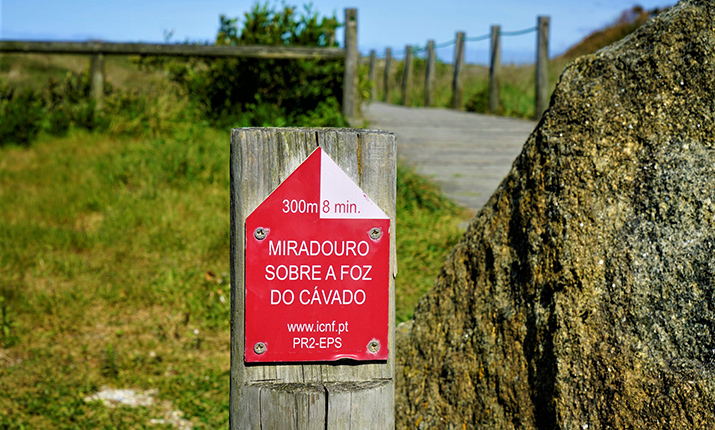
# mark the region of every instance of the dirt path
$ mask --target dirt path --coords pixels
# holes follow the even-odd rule
[[[475,211],[479,210],[488,199],[508,172],[513,162],[536,123],[531,121],[469,113],[437,108],[409,108],[376,102],[363,109],[371,128],[387,130],[397,133],[398,156],[402,161],[415,167],[418,172],[431,178],[444,189],[445,194],[458,203]]]

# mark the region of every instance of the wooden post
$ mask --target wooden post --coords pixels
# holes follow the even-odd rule
[[[105,78],[104,55],[101,53],[97,53],[92,56],[90,70],[91,75],[90,92],[91,97],[95,102],[95,109],[102,109],[104,104],[104,88]]]
[[[456,39],[454,63],[453,89],[452,108],[458,110],[463,110],[463,105],[462,101],[463,97],[463,72],[462,70],[464,63],[465,32],[457,32]]]
[[[376,82],[376,53],[374,49],[370,51],[369,64],[369,72],[368,77],[370,84],[370,101],[374,101],[376,98],[377,87]]]
[[[500,103],[499,70],[500,72],[500,26],[496,25],[491,27],[491,50],[490,55],[491,59],[490,63],[489,84],[489,112],[495,112],[499,109]]]
[[[391,48],[387,47],[385,51],[385,58],[384,81],[384,100],[386,103],[390,103],[390,96],[391,84],[390,80],[391,58],[392,60],[391,53]]]
[[[343,115],[349,120],[356,118],[357,110],[358,78],[358,61],[357,36],[357,9],[345,9],[345,66],[343,88]]]
[[[412,61],[413,57],[412,48],[409,44],[405,48],[404,66],[402,84],[402,104],[405,106],[409,106],[411,99],[412,75]]]
[[[433,103],[433,96],[436,76],[435,75],[436,58],[435,53],[435,44],[433,40],[429,40],[427,46],[427,59],[425,79],[425,106],[430,107]]]
[[[229,425],[231,430],[246,429],[394,429],[395,326],[394,320],[395,228],[390,228],[388,360],[379,362],[265,363],[246,365],[244,360],[245,320],[245,273],[256,268],[245,267],[245,222],[249,214],[319,146],[391,219],[391,226],[395,226],[396,172],[396,146],[394,134],[375,130],[244,128],[232,130],[230,163],[231,183],[231,361]]]
[[[535,100],[535,118],[538,122],[548,107],[548,48],[549,26],[550,17],[546,16],[538,16],[538,23],[537,49],[536,66],[536,75],[535,79],[536,83]]]

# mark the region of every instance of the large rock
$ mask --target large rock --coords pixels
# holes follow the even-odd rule
[[[626,39],[598,53],[575,60],[563,73],[546,115],[526,143],[508,176],[471,224],[460,244],[452,251],[434,287],[419,303],[413,321],[400,327],[398,338],[398,428],[575,429],[638,428],[681,429],[711,427],[715,418],[715,1],[685,0]]]

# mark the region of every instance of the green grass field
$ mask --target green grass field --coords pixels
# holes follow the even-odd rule
[[[218,130],[197,119],[183,94],[170,85],[162,72],[140,70],[127,57],[109,58],[106,73],[113,86],[133,92],[109,102],[119,105],[117,117],[108,118],[100,132],[73,127],[61,138],[42,133],[29,146],[0,145],[0,394],[0,429],[226,428],[228,419],[230,333],[229,238],[229,130]],[[420,297],[431,287],[446,255],[459,238],[467,213],[443,197],[435,186],[402,165],[398,169],[396,321],[409,320]],[[88,58],[72,56],[0,55],[0,81],[17,88],[38,86],[52,78],[60,81],[87,68]],[[504,66],[502,88],[503,114],[526,117],[533,116],[533,67]],[[103,388],[130,388],[153,395],[153,403],[134,408],[126,406],[108,407],[90,397]],[[465,103],[486,89],[487,69],[470,65],[465,81]],[[450,102],[450,66],[441,64],[434,105],[447,106]],[[413,105],[421,105],[424,95],[416,69]],[[566,62],[561,58],[552,64],[552,83]],[[399,91],[394,90],[392,102],[400,102]]]
[[[64,138],[41,134],[30,146],[0,145],[0,392],[12,394],[0,396],[0,428],[143,428],[178,411],[196,428],[226,428],[228,417],[229,353],[229,130],[216,130],[203,123],[175,125],[165,121],[158,132],[130,137],[111,128],[101,133],[72,128]],[[410,318],[416,302],[432,284],[446,254],[460,236],[459,226],[466,216],[422,178],[401,166],[399,170],[397,320]],[[84,400],[104,387],[157,391],[151,406],[108,408],[98,401]]]

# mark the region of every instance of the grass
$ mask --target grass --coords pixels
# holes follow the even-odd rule
[[[81,73],[89,68],[90,56],[84,55],[42,54],[0,54],[0,77],[17,88],[37,87],[38,83],[45,83],[51,78],[61,81],[66,76],[68,71],[76,73]],[[105,56],[105,74],[108,81],[117,86],[127,89],[145,90],[154,85],[165,80],[164,73],[157,71],[141,70],[132,63],[133,57],[125,56]]]
[[[0,428],[144,428],[151,419],[161,419],[169,404],[198,428],[226,428],[228,417],[229,347],[229,218],[228,133],[200,125],[147,137],[128,137],[72,129],[66,137],[42,136],[29,147],[0,146],[0,245],[0,392],[13,394],[0,397]],[[445,255],[460,235],[458,224],[466,219],[458,207],[443,198],[436,188],[410,170],[400,166],[399,174],[397,315],[399,322],[410,317],[416,302],[432,284]],[[97,402],[85,402],[85,398],[103,387],[158,390],[154,406],[108,408]]]
[[[180,92],[170,91],[164,74],[137,70],[128,57],[107,57],[107,77],[116,87],[146,93],[107,101],[122,104],[124,117],[111,118],[105,132],[71,129],[66,137],[42,136],[28,147],[0,145],[0,266],[0,394],[0,418],[0,429],[50,429],[143,428],[177,410],[196,428],[226,428],[228,421],[230,335],[228,139],[228,133],[210,128],[205,122],[193,121]],[[436,187],[405,166],[398,166],[396,321],[410,319],[417,301],[432,286],[445,257],[462,234],[460,226],[469,216],[443,196]],[[16,87],[31,87],[52,77],[61,82],[69,70],[79,73],[89,65],[87,56],[0,55],[0,78]],[[533,66],[502,66],[501,115],[532,117],[534,90]],[[156,390],[156,401],[150,406],[110,408],[85,399],[104,387]],[[464,102],[483,103],[489,70],[472,64],[466,68]],[[451,105],[451,65],[438,64],[435,106]],[[422,105],[424,61],[415,64],[412,106]],[[396,61],[391,102],[400,103],[401,65]],[[567,60],[563,58],[552,61],[552,86]],[[377,99],[384,98],[380,84]]]
[[[396,246],[398,271],[396,282],[396,316],[398,323],[412,318],[415,306],[424,293],[431,288],[447,254],[455,245],[463,233],[463,229],[459,226],[466,221],[469,215],[465,210],[443,196],[441,192],[435,185],[406,166],[399,165],[397,177],[397,242]]]
[[[624,11],[616,21],[607,26],[592,33],[561,56],[551,59],[548,64],[549,78],[549,95],[553,92],[559,76],[569,62],[579,56],[592,53],[625,37],[637,29],[651,18],[662,12],[663,8],[646,11],[636,5],[632,9]],[[499,75],[501,108],[493,114],[530,119],[534,118],[535,90],[535,65],[502,64]],[[464,66],[463,89],[463,109],[487,114],[488,98],[489,67],[475,64],[468,64]],[[404,60],[392,60],[389,77],[390,95],[389,100],[385,100],[384,81],[384,73],[385,59],[376,61],[377,100],[397,104],[403,104],[402,85],[404,66]],[[437,61],[433,107],[452,108],[452,84],[454,68],[451,64]],[[413,61],[412,78],[412,87],[409,99],[409,106],[416,107],[424,106],[425,91],[424,86],[426,70],[426,59],[416,57]],[[362,74],[367,78],[367,60],[362,65]]]
[[[106,410],[102,405],[85,403],[82,399],[102,386],[158,388],[160,399],[167,400],[190,416],[198,428],[226,427],[229,340],[227,267],[228,243],[228,154],[224,154],[228,137],[210,129],[190,130],[183,135],[147,140],[120,139],[77,131],[64,138],[42,139],[29,149],[10,147],[0,149],[0,207],[12,209],[0,211],[0,291],[8,310],[4,320],[10,335],[0,338],[0,391],[14,395],[0,397],[0,428],[95,428],[140,427],[152,410]]]
[[[533,65],[502,64],[499,76],[501,108],[495,114],[514,117],[531,119],[534,115],[535,91],[535,70]],[[487,112],[488,96],[489,68],[481,65],[467,64],[464,69],[463,86],[463,109],[483,113]],[[436,65],[434,98],[432,107],[452,108],[452,84],[454,67],[450,64],[438,62]],[[413,63],[413,84],[411,89],[409,106],[416,107],[424,106],[425,91],[424,84],[426,65],[424,59],[416,59]],[[404,62],[393,60],[390,75],[390,103],[402,104],[403,95],[401,90]],[[549,63],[549,92],[554,90],[557,79],[566,64],[564,59],[555,59]],[[378,61],[376,73],[377,81],[377,100],[385,101],[384,80],[384,61]],[[363,75],[367,77],[367,65],[363,64]]]

